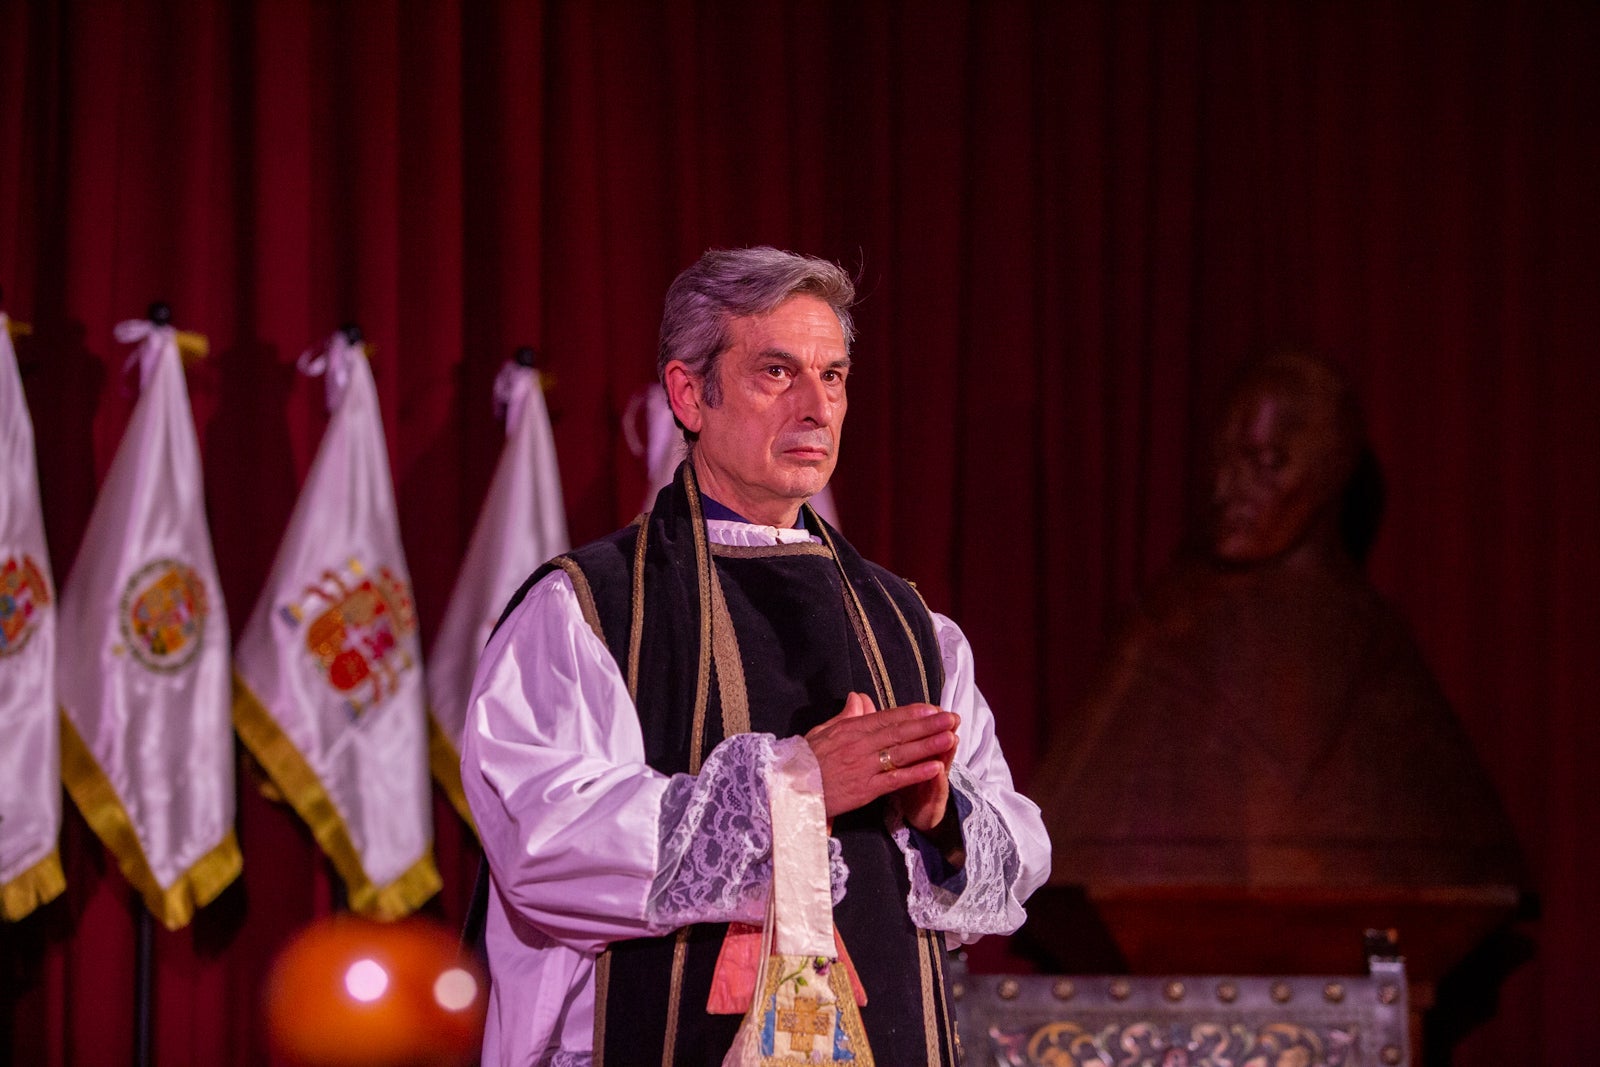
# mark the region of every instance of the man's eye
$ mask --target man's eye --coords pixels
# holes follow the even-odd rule
[[[781,365],[772,365],[765,368],[765,372],[769,377],[780,378],[786,375],[787,369]]]
[[[840,371],[831,369],[823,372],[822,376],[823,380],[829,383],[835,383],[844,381],[844,374]]]

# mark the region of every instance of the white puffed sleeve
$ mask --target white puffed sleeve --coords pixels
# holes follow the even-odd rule
[[[536,584],[487,646],[476,679],[463,746],[463,782],[500,897],[516,915],[555,941],[589,953],[616,939],[659,935],[695,922],[762,921],[771,877],[771,835],[767,788],[774,738],[766,733],[729,737],[709,753],[698,775],[663,776],[646,765],[637,713],[613,658],[583,618],[570,578],[558,571]],[[845,872],[835,844],[835,882],[842,890]]]

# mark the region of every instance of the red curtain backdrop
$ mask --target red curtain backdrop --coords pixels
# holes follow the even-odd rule
[[[706,247],[771,242],[861,267],[860,335],[839,497],[846,532],[965,626],[1019,782],[1083,690],[1112,623],[1178,543],[1204,425],[1232,368],[1268,347],[1310,344],[1347,364],[1364,398],[1392,500],[1370,572],[1407,615],[1510,808],[1544,904],[1535,957],[1503,986],[1498,1015],[1460,1046],[1460,1064],[1585,1063],[1594,1003],[1597,796],[1600,494],[1600,237],[1599,10],[1586,3],[779,2],[126,2],[18,2],[0,6],[0,280],[8,312],[36,327],[22,351],[56,577],[63,581],[133,402],[111,326],[166,298],[179,326],[208,334],[214,354],[189,375],[227,604],[236,622],[252,607],[325,422],[321,384],[295,374],[295,356],[349,318],[377,345],[374,359],[425,641],[440,617],[500,443],[489,396],[496,368],[522,342],[544,350],[573,537],[602,535],[638,510],[643,478],[618,429],[630,393],[651,379],[660,302],[668,281]],[[256,1064],[266,1059],[258,1003],[264,965],[297,927],[334,906],[329,869],[288,809],[261,799],[248,767],[239,778],[244,879],[183,932],[155,936],[155,1063]],[[106,854],[70,809],[62,837],[67,897],[4,929],[1,1055],[25,1064],[111,1064],[130,1060],[136,902]],[[476,862],[471,837],[440,802],[437,852],[447,883],[435,913],[459,921]]]

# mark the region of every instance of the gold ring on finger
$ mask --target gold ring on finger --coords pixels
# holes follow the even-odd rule
[[[881,770],[886,773],[896,769],[896,765],[890,756],[889,749],[879,749],[878,758]]]

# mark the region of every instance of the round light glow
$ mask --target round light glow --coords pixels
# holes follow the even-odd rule
[[[358,1001],[370,1003],[380,998],[388,988],[389,976],[386,970],[373,959],[366,958],[357,961],[350,966],[345,976],[345,986],[350,995]]]
[[[477,998],[478,984],[473,976],[465,970],[458,968],[451,968],[440,974],[433,987],[434,997],[439,1005],[449,1011],[460,1011],[472,1005]]]

